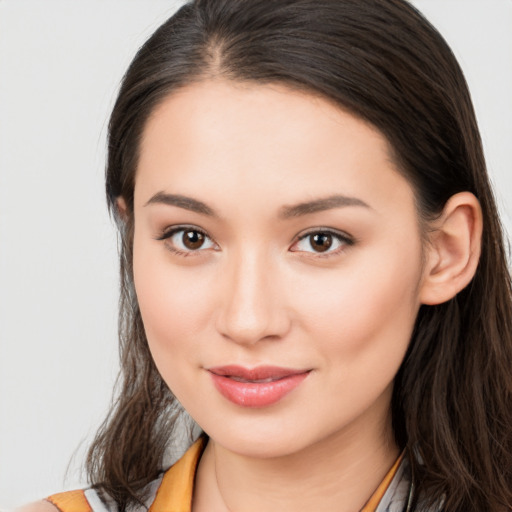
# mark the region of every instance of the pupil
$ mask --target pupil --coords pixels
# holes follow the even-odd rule
[[[196,231],[186,231],[183,235],[183,244],[189,249],[197,249],[201,247],[204,242],[204,235]]]
[[[311,244],[314,249],[319,252],[325,252],[331,247],[332,243],[332,236],[329,234],[322,233],[316,234],[311,236]]]

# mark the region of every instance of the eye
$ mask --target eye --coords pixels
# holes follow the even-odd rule
[[[301,236],[297,242],[289,249],[293,252],[308,252],[315,253],[319,255],[329,255],[339,253],[347,246],[353,245],[354,241],[352,238],[347,235],[329,230],[318,230],[316,231],[307,233]]]
[[[216,245],[210,237],[203,231],[195,227],[191,227],[177,226],[164,232],[157,240],[164,240],[168,249],[179,254],[187,254],[200,251],[201,250],[216,248]]]

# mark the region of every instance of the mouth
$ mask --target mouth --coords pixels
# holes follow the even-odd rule
[[[222,396],[238,406],[254,408],[269,406],[278,402],[302,383],[307,377],[311,371],[310,369],[294,369],[271,366],[262,366],[251,369],[234,365],[208,368],[215,386]]]

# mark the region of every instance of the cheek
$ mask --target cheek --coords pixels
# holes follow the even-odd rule
[[[322,287],[306,285],[313,293],[295,295],[302,298],[299,306],[305,327],[324,349],[333,356],[331,360],[350,368],[374,368],[389,361],[393,366],[402,358],[407,348],[419,307],[418,294],[418,285],[421,274],[421,252],[419,246],[409,247],[407,253],[399,253],[393,248],[366,253],[355,261],[350,260],[345,267],[332,274]],[[356,360],[362,364],[350,365]]]
[[[137,297],[149,346],[157,366],[164,376],[169,372],[166,368],[171,366],[178,357],[196,352],[196,342],[199,338],[198,333],[203,329],[208,317],[208,291],[210,287],[207,279],[202,279],[197,275],[198,269],[177,269],[170,264],[163,248],[153,249],[138,243],[135,237],[134,248],[134,280]]]

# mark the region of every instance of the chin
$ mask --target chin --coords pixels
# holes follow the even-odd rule
[[[301,451],[306,447],[303,443],[296,443],[289,439],[285,439],[284,436],[276,436],[272,439],[265,439],[260,436],[247,437],[234,439],[232,436],[224,440],[212,438],[214,441],[225,449],[244,457],[248,457],[258,459],[268,459],[285,457]]]
[[[210,430],[206,424],[204,430],[215,443],[227,450],[240,456],[263,459],[286,457],[303,451],[327,438],[329,434],[322,432],[301,428],[301,424],[307,427],[304,423],[295,421],[291,424],[284,420],[271,419],[267,416],[265,420],[253,418],[243,424],[238,424],[231,422],[229,426],[225,425],[216,425]]]

